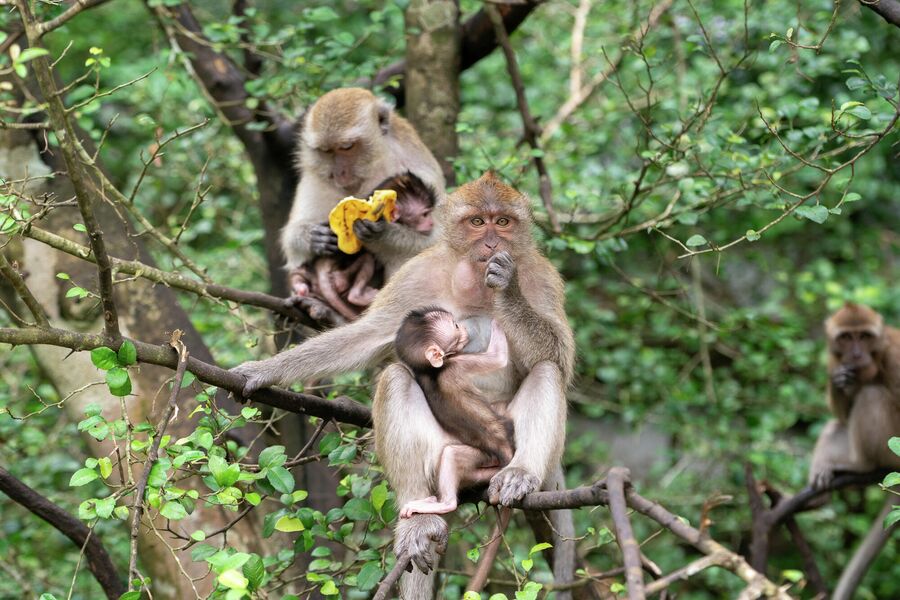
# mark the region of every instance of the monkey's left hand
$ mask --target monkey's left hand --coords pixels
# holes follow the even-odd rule
[[[512,281],[516,271],[516,265],[511,255],[506,251],[501,251],[491,257],[488,262],[485,273],[485,285],[490,288],[505,290]]]
[[[384,233],[388,222],[383,219],[379,219],[376,221],[372,221],[364,219],[359,219],[354,222],[353,227],[354,233],[362,242],[372,241],[380,238]]]
[[[260,367],[261,361],[248,361],[229,370],[228,372],[245,377],[245,382],[242,391],[243,398],[249,398],[255,391],[275,384],[278,380],[270,375],[270,371]]]
[[[488,489],[489,500],[493,505],[498,503],[504,506],[508,506],[540,488],[540,479],[524,469],[517,467],[505,467],[491,479]]]

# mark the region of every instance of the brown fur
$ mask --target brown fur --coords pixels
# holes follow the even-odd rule
[[[900,468],[900,458],[886,446],[891,436],[900,435],[900,330],[884,325],[882,316],[867,306],[847,304],[826,320],[825,327],[829,352],[828,362],[829,378],[827,393],[829,405],[836,419],[826,424],[817,442],[810,468],[810,483],[821,486],[828,483],[836,471],[866,471],[878,468]]]
[[[446,230],[442,241],[406,262],[379,293],[371,306],[358,320],[320,335],[265,361],[244,364],[233,371],[246,377],[245,395],[260,387],[331,375],[370,366],[389,356],[394,337],[405,315],[414,308],[436,304],[461,317],[480,316],[497,320],[509,341],[509,365],[476,381],[486,400],[515,423],[516,451],[510,463],[492,478],[488,493],[506,504],[537,488],[562,485],[560,462],[565,434],[566,412],[565,390],[571,381],[575,346],[565,313],[563,282],[556,270],[540,253],[530,232],[531,220],[528,199],[489,173],[475,182],[463,185],[446,201],[445,214],[457,217],[442,221]],[[452,440],[439,426],[408,369],[394,364],[382,372],[373,403],[376,451],[400,504],[428,495],[441,451]],[[446,523],[433,515],[416,515],[397,524],[396,550],[409,554],[421,569],[435,562],[431,541],[445,541]],[[558,539],[554,540],[554,571],[557,583],[571,582],[574,551],[571,512],[554,510],[551,515]],[[514,274],[505,288],[487,286],[487,272],[506,251],[514,263]],[[403,597],[426,598],[431,596],[431,580],[418,571],[405,575],[401,583]],[[512,220],[508,229],[478,232],[461,220],[480,214],[489,219],[501,214]],[[557,598],[570,598],[570,592],[561,589]]]

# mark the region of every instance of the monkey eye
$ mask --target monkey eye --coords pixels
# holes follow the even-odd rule
[[[868,331],[864,331],[862,332],[861,332],[860,336],[862,340],[869,340],[874,338],[874,334],[872,332]]]
[[[337,148],[342,151],[348,151],[352,149],[355,145],[355,142],[349,142],[342,144]]]
[[[484,219],[480,217],[474,217],[470,219],[470,223],[474,226],[476,227],[480,227],[484,225],[485,223]]]
[[[501,217],[496,220],[496,224],[502,227],[509,225],[510,221],[507,217]]]

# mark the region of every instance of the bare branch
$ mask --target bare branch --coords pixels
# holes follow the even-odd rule
[[[55,134],[59,142],[67,168],[68,176],[71,181],[98,268],[99,289],[103,311],[104,325],[107,336],[114,341],[121,338],[116,307],[114,302],[113,293],[111,264],[107,255],[102,231],[93,211],[89,177],[79,160],[77,138],[52,75],[48,56],[37,56],[32,62],[34,75],[46,103]],[[40,48],[40,31],[26,0],[15,0],[31,48]]]
[[[123,582],[116,574],[116,567],[98,536],[80,520],[17,479],[4,468],[0,466],[0,490],[10,498],[34,514],[47,522],[67,537],[78,547],[83,548],[88,561],[88,567],[110,600],[118,599],[127,589]]]
[[[486,4],[485,9],[494,26],[495,34],[506,58],[507,70],[510,76],[515,92],[519,110],[522,117],[525,140],[533,150],[533,161],[539,176],[539,184],[540,194],[551,225],[552,231],[557,234],[561,232],[561,228],[553,207],[552,186],[539,142],[540,128],[530,112],[524,88],[524,83],[499,10],[492,4]]]
[[[399,558],[392,569],[379,585],[376,593],[373,597],[373,600],[387,600],[390,596],[391,591],[396,584],[402,574],[410,565],[410,557],[406,556],[407,557]]]
[[[42,36],[51,31],[58,28],[76,16],[83,11],[103,4],[110,0],[74,0],[73,6],[68,9],[58,16],[48,21],[36,24],[36,29],[39,35]]]
[[[859,0],[862,5],[871,10],[880,16],[888,23],[900,28],[900,1],[896,0]]]
[[[607,486],[609,497],[609,506],[613,519],[617,543],[622,551],[629,600],[643,600],[645,596],[640,548],[634,536],[626,509],[625,486],[630,484],[630,473],[627,468],[613,467],[607,475]]]
[[[0,252],[0,272],[5,277],[32,314],[38,326],[43,327],[49,327],[49,322],[43,308],[31,292],[21,275],[9,261],[3,252]]]

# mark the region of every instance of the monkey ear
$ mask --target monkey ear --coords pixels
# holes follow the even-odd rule
[[[388,134],[390,127],[390,119],[392,108],[390,105],[383,101],[379,100],[377,108],[377,115],[378,121],[382,134]]]
[[[431,365],[435,368],[439,368],[443,366],[444,358],[444,352],[436,344],[431,344],[426,348],[425,353],[426,358]]]

